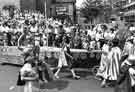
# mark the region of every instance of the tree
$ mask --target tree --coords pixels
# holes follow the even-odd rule
[[[102,14],[102,18],[104,15],[104,20],[103,18],[104,21],[107,20],[107,19],[111,13],[112,9],[112,7],[110,3],[108,2],[103,2],[103,0],[86,0],[83,4],[85,5],[81,8],[81,12],[82,16],[86,18],[87,20],[87,22],[92,20],[92,19],[96,18],[100,16],[100,18]]]

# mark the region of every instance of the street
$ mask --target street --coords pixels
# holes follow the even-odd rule
[[[87,76],[90,76],[89,73],[82,71],[81,72],[77,72],[77,74],[81,76],[81,79],[80,80],[76,80],[72,79],[70,72],[64,72],[60,73],[60,79],[56,81],[54,81],[50,83],[45,84],[40,86],[42,89],[42,91],[40,92],[113,92],[113,89],[111,88],[101,88],[100,86],[100,82],[97,80],[96,80],[92,77],[86,79]],[[4,66],[0,65],[0,88],[1,92],[23,92],[23,87],[19,88],[21,87],[16,87],[13,89],[11,88],[15,86],[13,85],[16,85],[17,77],[19,69],[20,68],[12,66],[6,65]],[[38,88],[37,90],[38,85],[36,84],[34,84],[33,92],[39,92]]]

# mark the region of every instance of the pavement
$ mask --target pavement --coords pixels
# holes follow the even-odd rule
[[[39,91],[38,86],[40,85],[34,84],[33,92],[113,92],[113,88],[101,88],[100,85],[100,81],[95,79],[94,78],[88,71],[86,71],[79,69],[82,71],[77,70],[77,74],[81,76],[81,79],[77,80],[73,79],[72,80],[71,73],[66,71],[67,72],[61,72],[59,76],[60,76],[60,79],[49,83],[43,84],[39,87],[43,88],[40,90]],[[14,85],[16,85],[17,77],[19,69],[19,67],[17,67],[9,65],[0,65],[0,90],[1,90],[0,92],[23,92],[23,87],[18,87]]]

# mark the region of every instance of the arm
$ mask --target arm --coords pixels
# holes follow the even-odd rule
[[[24,40],[25,36],[25,34],[24,33],[19,37],[18,41],[18,45],[19,47]]]
[[[66,55],[72,59],[74,58],[69,54],[65,52]]]

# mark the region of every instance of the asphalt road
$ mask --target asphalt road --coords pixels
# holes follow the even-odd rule
[[[113,88],[101,88],[100,85],[100,81],[97,80],[92,77],[92,76],[86,79],[87,76],[89,76],[91,75],[87,72],[83,71],[79,71],[78,74],[81,75],[82,78],[80,80],[76,80],[72,79],[70,72],[65,72],[60,74],[61,79],[53,82],[42,85],[41,86],[42,90],[40,92],[113,92]],[[7,66],[1,66],[0,64],[0,92],[23,92],[23,87],[17,87],[13,86],[16,85],[16,82],[19,69],[18,67],[9,66],[5,65]],[[39,90],[37,89],[37,85],[35,85],[36,87],[32,88],[35,90],[32,92],[39,92]],[[13,90],[12,87],[15,87]],[[9,89],[11,88],[12,90]]]

